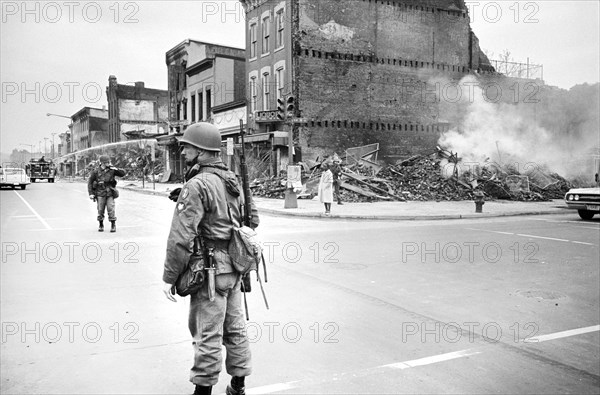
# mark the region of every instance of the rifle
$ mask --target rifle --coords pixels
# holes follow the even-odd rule
[[[251,199],[251,194],[248,177],[248,172],[245,155],[245,147],[244,136],[245,132],[243,126],[243,122],[240,118],[240,132],[241,144],[240,167],[240,171],[242,179],[242,185],[244,196],[244,200],[243,221],[244,225],[250,227],[251,221],[252,210]]]
[[[244,136],[245,132],[242,120],[240,118],[240,135],[241,143],[240,166],[240,170],[242,181],[242,187],[244,196],[243,209],[243,224],[246,226],[251,227],[252,208],[251,195],[249,184],[248,168],[247,167],[245,153],[245,145]],[[246,293],[251,291],[250,273],[247,273],[242,279],[242,292]],[[260,281],[260,276],[259,269],[257,266],[257,279],[260,285],[263,298],[268,309],[268,304],[264,290]],[[267,282],[267,274],[264,256],[261,256],[265,278],[265,282]],[[244,294],[244,302],[246,310],[246,315],[248,320],[248,311]]]
[[[252,208],[250,200],[250,191],[248,178],[248,171],[246,161],[244,136],[245,132],[242,119],[240,119],[240,135],[241,143],[240,166],[240,170],[242,181],[242,187],[244,196],[242,224],[250,227],[251,222]],[[245,275],[242,279],[242,292],[251,292],[251,284],[249,275]]]

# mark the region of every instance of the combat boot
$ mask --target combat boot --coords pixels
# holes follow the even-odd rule
[[[116,221],[111,221],[111,227],[110,232],[116,232]]]
[[[227,386],[226,391],[226,395],[245,395],[245,377],[238,377],[234,376],[233,378],[232,376],[231,384]]]
[[[98,230],[99,232],[103,232],[104,230],[104,226],[103,221],[99,221],[99,226]]]
[[[196,385],[195,388],[193,395],[211,395],[212,391],[212,386],[204,386]]]

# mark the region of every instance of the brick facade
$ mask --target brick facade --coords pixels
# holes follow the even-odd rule
[[[133,85],[118,84],[116,77],[111,75],[106,90],[108,105],[108,120],[109,142],[119,142],[127,139],[125,133],[131,132],[149,134],[159,134],[167,132],[168,107],[168,92],[165,90],[146,88],[144,82],[137,82]]]
[[[312,159],[360,145],[380,142],[379,158],[391,161],[434,149],[441,132],[447,130],[455,120],[451,109],[453,100],[446,100],[452,86],[469,74],[481,75],[494,72],[486,56],[481,52],[478,39],[470,28],[468,11],[463,0],[398,1],[354,0],[301,0],[297,2],[286,1],[286,27],[290,42],[284,53],[291,53],[291,91],[296,97],[300,117],[309,121],[295,129],[295,140],[302,150],[304,157]],[[279,1],[243,1],[249,21],[255,20],[267,10],[274,9]],[[258,69],[251,61],[246,64],[248,75]],[[247,49],[252,44],[247,38]]]

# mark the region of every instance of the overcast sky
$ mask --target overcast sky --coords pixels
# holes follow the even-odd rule
[[[26,10],[21,1],[2,1],[2,21],[0,26],[2,99],[0,117],[1,151],[8,153],[14,148],[28,148],[19,144],[38,145],[44,138],[67,130],[69,119],[45,116],[49,113],[70,116],[85,106],[101,108],[106,102],[105,88],[110,74],[116,75],[120,84],[144,80],[146,87],[167,89],[166,52],[187,38],[239,47],[244,47],[244,14],[239,1],[226,1],[138,1],[134,2],[88,1],[26,2]],[[599,4],[598,0],[580,1],[555,0],[551,1],[468,1],[472,21],[471,26],[479,38],[482,49],[496,55],[507,49],[516,61],[544,64],[544,82],[567,89],[576,84],[599,82]]]

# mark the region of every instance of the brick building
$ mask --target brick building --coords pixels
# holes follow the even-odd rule
[[[71,126],[72,152],[78,151],[108,143],[108,112],[105,107],[101,109],[88,107],[84,107],[75,114],[71,116],[72,125]]]
[[[258,133],[269,133],[273,142],[279,134],[272,132],[294,127],[294,146],[299,148],[305,158],[313,159],[336,152],[342,154],[347,148],[379,143],[379,158],[391,161],[426,151],[434,147],[441,132],[447,130],[453,122],[440,111],[440,80],[457,81],[469,74],[476,75],[495,72],[480,49],[478,39],[470,28],[468,10],[463,0],[310,0],[290,1],[242,0],[246,12],[247,36],[246,80],[249,87],[249,128]],[[292,126],[277,119],[277,97],[292,95],[296,101],[296,115],[302,123]]]
[[[176,177],[182,177],[184,165],[178,145],[178,141],[186,127],[193,123],[201,121],[213,123],[219,128],[224,138],[238,134],[240,127],[239,121],[242,120],[245,126],[247,116],[245,90],[245,49],[225,46],[187,39],[165,53],[168,72],[169,122],[170,127],[169,135],[158,138],[158,143],[166,148],[166,167]]]
[[[108,143],[108,111],[103,107],[102,109],[85,107],[71,116],[70,133],[70,146],[71,152],[76,153],[73,157],[65,158],[65,163],[69,167],[69,171],[76,169],[81,169],[86,166],[90,159],[91,152],[86,149],[96,147]]]
[[[111,75],[106,90],[108,105],[108,142],[112,143],[130,139],[144,138],[150,135],[162,134],[167,132],[168,105],[168,92],[165,90],[146,88],[144,82],[135,82],[135,85],[118,84],[115,76]]]

